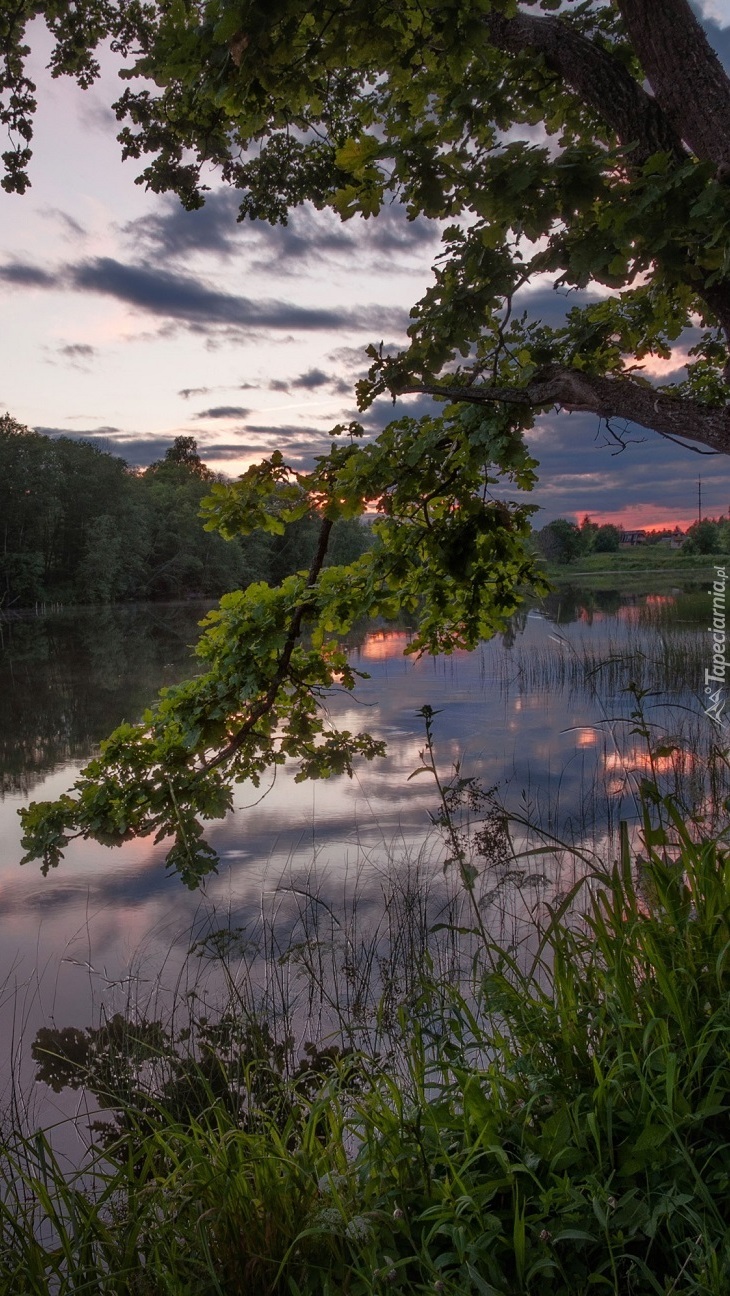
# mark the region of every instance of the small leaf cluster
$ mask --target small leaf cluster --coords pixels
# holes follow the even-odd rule
[[[5,173],[0,183],[5,192],[23,194],[31,184],[28,169],[32,157],[33,121],[37,108],[36,85],[26,73],[26,61],[30,51],[28,26],[42,17],[52,37],[53,44],[49,65],[53,76],[71,75],[80,87],[87,89],[101,73],[96,51],[99,45],[110,39],[112,49],[126,57],[131,48],[138,49],[149,35],[155,15],[155,6],[145,0],[126,0],[122,6],[110,0],[86,0],[72,5],[65,0],[21,0],[17,4],[3,6],[0,15],[0,46],[3,56],[0,66],[0,123],[7,128],[12,147],[1,155]]]

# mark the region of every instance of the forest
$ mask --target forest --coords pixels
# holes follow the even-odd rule
[[[264,580],[274,584],[312,560],[319,526],[312,514],[301,518],[281,536],[260,530],[226,540],[218,533],[204,528],[199,506],[214,482],[225,480],[204,465],[193,437],[177,437],[162,459],[141,471],[89,442],[65,437],[51,438],[23,426],[6,413],[0,420],[0,613],[46,603],[63,605],[218,596],[229,590]],[[342,520],[334,530],[329,561],[347,563],[371,547],[371,529],[356,520]]]

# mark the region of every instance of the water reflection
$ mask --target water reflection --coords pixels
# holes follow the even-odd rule
[[[48,772],[69,761],[85,761],[100,742],[121,720],[137,718],[160,686],[177,681],[190,672],[190,646],[198,636],[197,624],[209,604],[182,605],[140,605],[118,608],[78,609],[49,616],[0,621],[0,792],[18,791],[27,796]]]
[[[387,879],[400,878],[418,862],[421,878],[439,879],[442,858],[428,826],[435,791],[427,779],[410,780],[425,736],[416,712],[426,703],[441,712],[436,721],[437,755],[445,774],[456,762],[488,786],[495,784],[514,813],[561,837],[605,843],[621,818],[633,814],[637,780],[647,769],[646,749],[631,731],[636,697],[625,690],[630,679],[648,691],[643,706],[675,751],[662,757],[656,772],[700,798],[714,732],[703,713],[699,691],[707,652],[708,594],[695,587],[654,596],[565,589],[514,619],[507,634],[475,651],[439,659],[403,657],[410,638],[407,626],[361,627],[347,640],[355,666],[369,675],[353,695],[334,691],[327,704],[333,721],[352,730],[367,729],[388,742],[387,760],[359,766],[353,779],[299,784],[279,770],[267,796],[244,786],[237,791],[235,813],[210,828],[209,836],[221,859],[220,872],[195,896],[164,872],[165,845],[134,840],[113,851],[89,842],[74,842],[59,870],[43,880],[34,867],[19,870],[18,806],[68,790],[78,768],[116,723],[137,718],[159,688],[188,674],[202,606],[98,609],[3,625],[0,701],[0,915],[4,969],[21,998],[0,1011],[25,1013],[28,1034],[50,1019],[87,1026],[100,1002],[108,1013],[126,1005],[131,976],[138,993],[165,993],[185,971],[191,926],[200,934],[225,924],[251,930],[261,919],[262,903],[276,911],[285,933],[295,929],[301,896],[317,893],[335,907],[357,892],[369,922],[378,923]],[[555,892],[575,878],[568,857],[551,858],[549,887]],[[542,894],[536,881],[528,899],[515,900],[515,914]]]

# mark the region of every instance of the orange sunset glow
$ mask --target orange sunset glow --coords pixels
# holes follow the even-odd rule
[[[696,513],[690,516],[684,515],[680,516],[670,513],[662,505],[640,504],[626,509],[620,512],[607,512],[601,511],[589,512],[590,520],[599,526],[609,524],[616,526],[621,530],[631,530],[662,531],[679,527],[683,532],[698,522]],[[575,520],[579,525],[586,513],[586,509],[573,513]]]
[[[603,760],[604,768],[608,771],[621,771],[625,773],[629,771],[659,774],[665,774],[674,769],[678,760],[687,766],[695,765],[696,759],[693,753],[687,750],[674,752],[664,755],[653,755],[646,749],[635,746],[628,751],[608,753]]]

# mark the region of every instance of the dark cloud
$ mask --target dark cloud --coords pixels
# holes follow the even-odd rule
[[[234,444],[210,446],[206,451],[205,458],[207,462],[225,461],[240,458],[254,453],[263,456],[269,452],[258,442],[243,442]]]
[[[636,427],[627,429],[627,448],[621,452],[597,417],[584,414],[551,414],[542,416],[526,440],[539,463],[537,488],[530,494],[518,492],[507,483],[493,488],[496,496],[525,500],[540,506],[534,522],[538,527],[559,516],[612,513],[628,517],[647,504],[662,510],[665,516],[693,517],[697,499],[697,475],[701,471],[704,506],[708,514],[727,512],[730,505],[730,464],[725,456],[701,456]],[[327,433],[293,424],[278,426],[260,423],[234,430],[234,439],[219,443],[212,442],[213,433],[201,434],[201,454],[207,463],[225,465],[242,458],[267,456],[277,447],[296,468],[311,469],[316,456],[326,454],[331,441]],[[49,436],[83,440],[126,460],[132,466],[143,467],[163,458],[175,438],[131,433],[112,426],[98,426],[81,434],[64,428],[40,427],[36,430]],[[399,400],[395,406],[383,399],[362,415],[351,409],[342,420],[359,417],[368,435],[373,435],[394,418],[432,414],[443,408],[425,396]]]
[[[75,96],[74,103],[78,123],[81,130],[86,133],[90,128],[104,135],[107,140],[118,132],[118,119],[113,109],[103,96],[101,87],[98,83],[85,90],[83,96]]]
[[[231,430],[235,435],[239,430],[242,440],[212,443],[207,439],[215,434],[204,432],[198,435],[200,456],[211,465],[254,456],[261,458],[268,457],[276,447],[284,450],[288,461],[297,467],[308,468],[313,466],[315,456],[327,452],[329,436],[294,426],[273,427],[262,425]],[[100,426],[82,433],[56,427],[37,427],[35,431],[53,438],[65,438],[88,443],[105,452],[121,458],[132,467],[143,468],[163,459],[174,441],[174,437],[133,433],[111,426]]]
[[[48,208],[44,214],[64,227],[67,235],[71,235],[75,240],[79,240],[86,236],[87,230],[77,219],[61,209],[57,208]]]
[[[344,224],[334,212],[317,210],[307,203],[291,212],[287,226],[238,220],[241,197],[234,190],[220,189],[208,195],[203,209],[186,212],[176,199],[165,198],[157,211],[122,227],[135,250],[141,246],[164,260],[183,258],[197,252],[227,259],[238,256],[258,271],[287,275],[312,267],[319,270],[324,256],[330,264],[357,265],[361,268],[382,269],[382,258],[408,258],[413,252],[421,256],[440,239],[441,224],[422,217],[410,222],[400,204],[384,208],[375,220],[356,217]]]
[[[113,258],[105,257],[71,266],[68,273],[69,280],[76,289],[109,295],[145,312],[178,320],[191,327],[207,330],[219,326],[232,327],[234,331],[262,328],[266,330],[322,330],[405,325],[407,318],[404,311],[372,308],[349,311],[301,307],[285,301],[255,300],[218,291],[190,275],[178,274],[147,264],[125,264]]]
[[[27,287],[37,286],[50,288],[56,286],[57,280],[56,276],[36,266],[20,262],[10,262],[0,267],[0,280],[7,283]]]
[[[568,313],[575,308],[583,307],[601,299],[598,294],[562,287],[547,286],[531,290],[522,290],[514,296],[512,310],[512,318],[517,319],[526,311],[529,321],[539,321],[550,328],[560,328],[565,324]]]
[[[532,493],[519,492],[508,483],[494,487],[494,494],[503,498],[520,499],[540,506],[533,525],[541,526],[559,516],[572,517],[586,513],[617,513],[629,517],[647,504],[677,517],[693,517],[697,504],[697,475],[701,472],[703,499],[707,514],[719,514],[730,511],[730,462],[726,456],[700,455],[640,427],[617,425],[617,430],[626,436],[626,448],[622,450],[597,415],[553,413],[541,416],[526,439],[532,454],[539,462],[537,487]],[[398,400],[395,406],[384,397],[362,414],[351,409],[345,417],[360,420],[368,435],[376,434],[393,419],[438,414],[444,407],[425,396]]]
[[[179,390],[177,394],[181,397],[186,400],[193,396],[208,394],[214,389],[202,386],[204,387],[192,387]]]
[[[542,525],[558,516],[570,516],[587,512],[628,514],[647,504],[682,518],[694,516],[697,502],[697,475],[701,472],[706,512],[718,514],[727,511],[730,498],[730,466],[726,456],[700,455],[636,426],[626,428],[627,447],[622,451],[597,416],[582,414],[548,414],[539,419],[526,440],[539,464],[539,484],[530,498],[542,508],[535,525]]]
[[[328,354],[327,358],[340,370],[344,370],[351,378],[364,376],[372,362],[364,347],[346,347],[337,348]],[[388,349],[394,344],[387,344]]]
[[[143,434],[131,434],[113,426],[102,426],[82,432],[54,427],[39,426],[34,429],[39,433],[54,438],[62,438],[89,443],[99,449],[122,458],[133,467],[143,467],[163,457],[166,451],[173,443],[174,437],[150,437]]]
[[[78,432],[56,427],[36,426],[35,431],[43,435],[54,437],[65,437],[75,440],[92,440],[96,437],[103,436],[125,436],[118,427],[104,424],[86,432]]]
[[[145,467],[164,458],[167,451],[173,444],[175,438],[167,437],[156,437],[139,434],[127,434],[113,437],[113,443],[112,452],[120,456],[133,467]]]
[[[283,437],[287,439],[311,439],[311,431],[305,430],[299,425],[282,425],[248,424],[245,432],[265,435],[269,437]],[[321,444],[326,444],[328,438],[326,434],[322,433],[319,438]]]
[[[309,206],[292,213],[288,226],[271,226],[264,222],[237,221],[242,197],[232,189],[220,189],[208,195],[204,207],[187,212],[175,198],[165,198],[155,213],[129,223],[122,229],[135,247],[141,245],[166,258],[184,257],[195,251],[229,259],[232,255],[255,257],[257,266],[262,257],[273,257],[283,263],[298,262],[300,267],[311,258],[336,251],[351,251],[353,244],[353,237],[331,213],[318,213]],[[279,268],[288,273],[288,265]]]
[[[242,436],[248,438],[239,442],[206,446],[202,456],[208,464],[225,463],[238,459],[254,457],[266,458],[276,449],[281,449],[287,462],[297,468],[304,470],[313,468],[316,457],[327,453],[330,442],[329,436],[292,426],[270,427],[262,425],[241,429]]]
[[[215,419],[246,418],[250,411],[239,406],[218,406],[209,409],[197,412],[194,417],[197,419]]]
[[[425,252],[436,247],[441,238],[442,223],[422,216],[410,221],[403,208],[397,204],[382,209],[377,218],[366,220],[361,218],[362,239],[368,246],[370,251],[378,257],[384,253],[407,254],[415,250]]]
[[[259,222],[255,227],[256,249],[256,268],[274,274],[301,274],[305,268],[319,273],[325,257],[329,266],[372,272],[420,272],[440,241],[441,223],[421,217],[409,222],[402,205],[383,208],[375,220],[356,216],[343,225],[335,214],[328,211],[318,212],[306,205],[292,212],[288,226],[269,226]]]
[[[340,421],[354,420],[360,422],[367,432],[378,433],[394,420],[406,417],[417,419],[428,416],[439,415],[443,410],[443,402],[436,402],[428,395],[414,395],[399,398],[394,406],[391,398],[385,397],[378,400],[367,410],[363,412],[354,408],[345,413]]]
[[[265,337],[269,331],[359,330],[376,331],[404,330],[409,320],[405,309],[373,306],[348,309],[303,307],[284,300],[259,300],[220,291],[195,276],[144,263],[126,264],[110,256],[71,264],[63,270],[50,271],[25,262],[9,262],[0,267],[0,281],[20,286],[65,289],[105,294],[147,313],[203,333],[212,332],[234,338],[244,329],[248,338]]]
[[[59,354],[72,361],[87,361],[92,359],[97,353],[97,349],[89,344],[69,344],[59,348]]]
[[[552,286],[548,284],[530,291],[524,289],[517,293],[513,300],[511,316],[516,319],[526,312],[528,323],[533,321],[540,322],[551,328],[560,328],[565,325],[568,313],[574,309],[586,307],[604,300],[608,296],[608,292],[578,290]],[[696,344],[701,336],[701,330],[691,328],[684,331],[675,346],[686,348]],[[663,377],[662,382],[676,381],[676,377]]]
[[[204,207],[194,211],[186,211],[177,199],[167,197],[162,200],[157,211],[122,226],[122,233],[127,236],[134,247],[143,246],[166,258],[186,256],[195,251],[209,252],[227,258],[240,250],[243,242],[241,229],[236,223],[240,201],[233,190],[221,189],[207,196]]]
[[[291,381],[290,387],[306,389],[316,389],[329,384],[331,380],[330,375],[319,369],[312,368]]]
[[[342,327],[345,317],[342,312],[298,307],[287,302],[253,300],[220,292],[191,276],[173,273],[148,265],[127,265],[106,256],[71,268],[71,279],[76,288],[112,296],[144,311],[196,323],[232,325],[243,327],[250,325],[272,328],[292,328],[317,329]]]
[[[352,392],[352,383],[336,373],[336,365],[329,373],[317,367],[311,368],[298,376],[287,381],[279,379],[274,379],[269,382],[268,386],[270,390],[289,393],[296,389],[305,390],[325,390],[334,395],[346,395]]]

